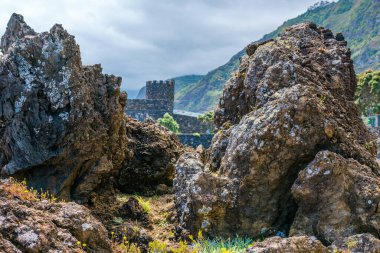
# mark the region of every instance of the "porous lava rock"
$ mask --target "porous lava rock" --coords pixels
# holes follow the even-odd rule
[[[319,241],[315,238],[310,238],[306,236],[300,236],[298,237],[292,237],[288,238],[274,237],[269,238],[262,242],[257,243],[252,247],[247,250],[247,252],[252,253],[328,253],[328,249]]]
[[[334,253],[335,252],[341,252],[364,253],[376,253],[380,252],[380,240],[370,234],[359,234],[348,237],[342,238],[341,238],[336,241],[330,246],[329,247],[330,252]]]
[[[120,217],[128,219],[143,221],[147,220],[148,219],[147,214],[139,203],[138,199],[137,199],[134,197],[130,197],[127,202],[123,204],[121,208],[119,210]]]
[[[352,158],[346,159],[340,155],[329,151],[322,151],[317,154],[312,162],[304,169],[299,174],[297,179],[292,187],[292,193],[298,205],[298,209],[290,231],[290,235],[314,235],[328,244],[340,238],[346,237],[359,232],[369,232],[376,235],[380,234],[380,213],[378,209],[380,200],[380,177],[373,173],[371,168],[358,162]]]
[[[57,202],[35,199],[31,200],[22,198],[22,195],[28,195],[29,193],[19,195],[15,194],[17,187],[7,180],[0,180],[0,251],[10,253],[23,252],[27,253],[48,252],[81,252],[82,247],[85,252],[97,252],[112,253],[112,248],[105,227],[91,215],[90,210],[82,206],[72,202]],[[81,242],[80,246],[76,242]]]
[[[127,128],[128,143],[127,150],[131,159],[126,159],[121,169],[118,178],[118,187],[122,192],[131,193],[139,192],[147,194],[153,194],[162,192],[158,188],[162,188],[162,184],[172,187],[176,163],[184,148],[175,134],[169,131],[164,127],[158,125],[153,121],[140,122],[128,117],[126,130]]]
[[[354,93],[356,86],[356,78],[350,52],[341,36],[337,39],[330,30],[308,22],[290,27],[273,41],[248,46],[248,56],[243,58],[238,70],[226,84],[215,115],[215,122],[218,129],[210,150],[209,159],[203,160],[195,153],[182,154],[177,164],[174,185],[179,227],[185,233],[196,234],[200,228],[208,236],[229,236],[238,235],[259,236],[264,231],[276,231],[288,234],[314,236],[325,244],[332,244],[331,239],[366,232],[379,236],[379,185],[380,168],[375,160],[376,148],[373,135],[368,131],[360,117],[354,103]],[[323,173],[308,179],[308,167],[326,162],[323,158],[325,154],[333,159]],[[335,207],[331,199],[339,201]],[[322,174],[330,169],[331,175]],[[323,182],[324,175],[329,182]],[[323,170],[316,167],[314,171]],[[322,230],[317,232],[318,225]]]
[[[359,234],[348,237],[341,238],[328,247],[326,247],[318,240],[314,237],[300,236],[288,237],[290,238],[273,237],[266,239],[262,242],[255,243],[253,247],[250,247],[247,251],[247,253],[332,253],[341,252],[364,253],[376,253],[380,252],[380,240],[369,234]]]
[[[49,32],[37,33],[25,23],[21,15],[13,14],[8,24],[6,31],[1,40],[0,73],[0,116],[1,122],[0,161],[1,175],[26,178],[29,184],[35,188],[44,188],[67,199],[86,200],[90,192],[94,190],[116,170],[120,168],[126,156],[126,133],[124,111],[127,94],[120,91],[121,77],[103,74],[100,65],[82,66],[79,47],[72,36],[60,25],[54,25]]]

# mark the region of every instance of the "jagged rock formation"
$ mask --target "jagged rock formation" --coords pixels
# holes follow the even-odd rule
[[[87,252],[98,252],[111,253],[111,243],[108,238],[107,232],[104,226],[92,216],[88,209],[72,202],[65,203],[61,202],[53,203],[46,200],[42,201],[38,200],[25,200],[21,196],[15,195],[17,188],[11,182],[2,180],[0,183],[0,251],[10,253],[19,253],[24,252],[28,253],[47,252],[81,252],[82,245],[77,245],[78,241],[87,245],[84,250]],[[21,195],[34,196],[29,193],[21,192]]]
[[[74,39],[61,25],[54,25],[49,32],[37,34],[25,23],[22,16],[13,14],[8,24],[7,30],[1,40],[1,48],[3,55],[0,60],[0,117],[3,125],[1,129],[0,160],[2,175],[15,175],[19,177],[26,177],[32,186],[47,189],[66,198],[72,196],[77,199],[85,198],[112,171],[119,168],[124,161],[126,142],[124,115],[124,108],[127,94],[120,92],[121,77],[102,74],[100,65],[86,67],[82,66],[79,48]]]
[[[375,253],[380,252],[380,241],[373,236],[369,234],[360,234],[354,236],[342,238],[329,247],[326,247],[319,241],[314,237],[310,237],[302,236],[286,238],[277,237],[273,237],[268,239],[263,242],[259,242],[249,249],[248,248],[247,252],[252,253],[287,253],[291,252],[298,253],[327,253],[344,252],[367,253]]]
[[[49,32],[37,33],[25,23],[21,15],[13,14],[8,24],[7,30],[1,40],[0,73],[0,157],[1,175],[26,178],[31,187],[47,189],[63,198],[92,203],[99,197],[97,193],[110,196],[103,188],[107,188],[112,192],[113,186],[119,186],[121,190],[134,192],[147,190],[154,191],[159,184],[172,185],[176,161],[182,151],[182,146],[174,135],[154,124],[141,123],[125,117],[126,94],[120,91],[121,77],[102,74],[100,65],[82,66],[79,48],[74,39],[61,25],[54,25]]]
[[[156,124],[152,121],[139,122],[129,117],[127,123],[128,149],[131,159],[125,161],[120,171],[118,179],[118,188],[123,191],[129,193],[133,193],[137,191],[146,193],[150,192],[157,193],[157,187],[163,184],[168,186],[172,186],[175,170],[175,164],[183,150],[183,148],[176,135],[165,128]]]
[[[293,235],[315,236],[325,244],[330,244],[339,237],[368,232],[379,237],[380,214],[377,207],[380,201],[379,187],[380,171],[379,166],[375,160],[376,146],[371,144],[374,137],[368,132],[353,103],[356,80],[349,49],[341,34],[335,37],[331,31],[309,23],[292,26],[276,39],[260,45],[248,45],[248,57],[243,59],[239,69],[226,85],[216,113],[217,134],[210,150],[209,159],[203,160],[196,153],[188,153],[181,156],[177,165],[175,182],[176,204],[181,228],[195,235],[199,228],[210,236],[259,235],[264,231],[279,231]]]

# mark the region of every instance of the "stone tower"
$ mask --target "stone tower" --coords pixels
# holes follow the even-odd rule
[[[174,90],[175,80],[168,80],[166,81],[147,81],[146,84],[145,95],[145,99],[131,99],[127,100],[126,109],[126,113],[132,117],[138,120],[143,121],[148,117],[155,119],[161,118],[165,113],[173,114],[174,104]]]
[[[173,101],[174,103],[174,91],[175,81],[173,80],[159,81],[153,80],[155,81],[147,81],[146,84],[146,99],[156,99]]]

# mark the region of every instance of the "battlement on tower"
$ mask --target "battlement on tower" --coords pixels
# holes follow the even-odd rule
[[[158,80],[154,80],[152,81],[147,81],[146,84],[146,99],[157,99],[173,101],[174,103],[174,92],[175,82],[174,80],[170,80],[162,81],[164,80],[156,81]]]

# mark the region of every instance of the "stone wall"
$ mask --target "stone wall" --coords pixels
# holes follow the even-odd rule
[[[152,99],[129,99],[131,100],[127,100],[126,109],[126,113],[133,118],[134,118],[140,121],[144,121],[147,117],[150,117],[154,119],[157,119],[161,117],[166,113],[172,111],[172,107],[173,103],[172,102],[168,100]]]
[[[171,102],[167,100],[151,99],[130,99],[128,100],[127,101],[127,111],[136,111],[140,110],[153,111],[160,111],[173,112],[169,109],[171,109]]]
[[[206,148],[209,148],[211,144],[212,139],[214,135],[212,134],[200,134],[200,136],[198,136],[191,134],[179,134],[178,137],[179,139],[182,144],[196,148],[197,146],[201,145]]]
[[[177,114],[173,114],[173,118],[177,121],[180,126],[180,132],[183,133],[205,133],[209,134],[213,132],[214,127],[213,123],[209,122],[204,122],[200,120],[196,117],[192,116]]]
[[[131,99],[127,100],[126,109],[126,114],[140,121],[144,121],[148,116],[156,120],[161,117],[166,113],[173,114],[174,96],[174,87],[175,83],[174,80],[170,80],[166,81],[146,81],[146,99]]]

